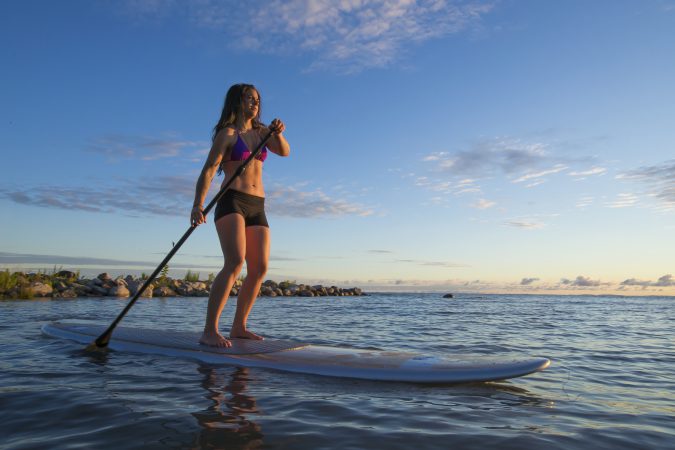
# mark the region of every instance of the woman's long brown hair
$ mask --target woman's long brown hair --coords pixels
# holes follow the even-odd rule
[[[226,95],[220,119],[213,129],[212,138],[213,143],[218,133],[224,128],[230,125],[234,125],[238,116],[242,115],[242,100],[244,95],[252,90],[258,93],[259,102],[257,115],[252,121],[253,128],[258,128],[262,126],[260,119],[262,105],[259,91],[251,84],[240,83],[231,86]]]

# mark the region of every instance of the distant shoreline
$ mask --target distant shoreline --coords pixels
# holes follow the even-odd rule
[[[442,295],[450,293],[459,298],[465,297],[488,296],[492,297],[507,296],[611,297],[622,298],[634,297],[648,298],[675,298],[675,292],[662,293],[634,291],[622,293],[611,292],[579,291],[564,292],[547,290],[513,291],[488,290],[484,291],[460,291],[457,286],[445,289],[437,286],[425,288],[421,286],[397,286],[375,285],[369,286],[367,294],[364,288],[346,287],[341,288],[332,285],[325,288],[327,294],[333,287],[333,296],[357,296],[379,294],[395,295],[400,294],[423,294]],[[75,272],[55,269],[51,271],[42,268],[36,272],[29,272],[0,267],[0,299],[54,298],[98,297],[109,297],[108,293],[84,293],[77,295],[78,286],[70,286],[77,288],[75,297],[70,291],[63,295],[61,290],[55,295],[46,293],[50,288],[38,286],[36,290],[31,288],[30,284],[33,280],[42,282],[54,288],[53,281],[64,281],[58,274],[70,273],[68,280],[76,278],[81,281],[85,280],[85,286],[98,277],[94,275],[81,277],[79,271]],[[323,292],[321,284],[299,283],[292,281],[285,281],[277,282],[268,279],[263,287],[272,287],[276,282],[276,289],[283,283],[297,286],[296,291],[309,291],[315,296],[321,296]],[[182,278],[166,276],[166,280],[181,282],[199,275],[187,269],[186,275]],[[140,275],[121,275],[109,278],[116,280],[121,278],[125,281],[129,279],[137,280],[143,280],[142,271]],[[209,279],[198,281],[206,284],[210,287]],[[61,284],[57,284],[57,291],[64,288]],[[208,290],[202,294],[208,297]],[[22,283],[16,279],[24,278]],[[31,293],[28,288],[38,292]],[[136,292],[130,290],[130,296]],[[160,293],[154,297],[163,297]],[[179,292],[174,296],[182,296]],[[209,278],[215,276],[209,273]],[[39,292],[46,292],[42,296]],[[276,296],[281,295],[275,291]]]
[[[146,276],[136,277],[131,275],[112,277],[106,272],[92,278],[83,278],[76,272],[63,270],[51,273],[29,273],[0,271],[0,299],[64,298],[69,299],[85,297],[106,297],[125,298],[133,296],[143,287],[147,280]],[[140,297],[148,298],[153,297],[208,297],[213,279],[199,280],[198,275],[188,271],[184,279],[172,278],[164,273],[151,282],[144,290]],[[308,285],[289,280],[278,282],[266,279],[257,295],[265,297],[281,297],[368,296],[363,290],[357,287],[344,288],[336,286]],[[242,282],[241,278],[235,281],[230,296],[237,296]]]

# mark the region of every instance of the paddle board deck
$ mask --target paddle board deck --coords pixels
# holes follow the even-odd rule
[[[233,338],[231,348],[215,348],[199,344],[200,332],[183,332],[124,327],[116,327],[108,346],[113,350],[187,358],[207,363],[251,367],[268,368],[292,372],[347,378],[424,383],[456,383],[494,381],[517,377],[543,370],[550,365],[550,359],[539,357],[517,359],[459,355],[452,357],[423,356],[413,353],[393,351],[379,351],[314,345],[288,340],[267,339],[260,341]],[[42,326],[42,332],[49,336],[70,340],[88,345],[105,330],[105,326],[80,323],[53,322]]]

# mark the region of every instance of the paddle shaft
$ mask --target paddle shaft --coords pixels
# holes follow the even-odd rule
[[[122,311],[111,324],[93,343],[98,348],[107,347],[109,341],[115,328],[135,303],[141,295],[155,279],[162,269],[176,253],[197,227],[198,226],[193,223],[174,246],[171,250],[138,290]],[[256,158],[264,146],[275,132],[271,130],[251,154],[237,169],[233,175],[223,186],[206,207],[203,211],[203,216],[207,215],[229,188],[233,181],[243,173],[252,160]]]

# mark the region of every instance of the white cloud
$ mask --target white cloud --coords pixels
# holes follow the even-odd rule
[[[446,156],[448,154],[445,152],[437,152],[439,153],[432,154],[427,156],[423,158],[423,161],[427,162],[430,161],[437,161]]]
[[[52,185],[32,186],[10,189],[0,189],[0,196],[20,204],[49,208],[119,214],[129,216],[143,216],[152,215],[186,217],[186,223],[194,195],[195,178],[183,176],[159,176],[155,178],[128,179],[115,186],[78,186],[68,187]],[[289,217],[331,217],[351,215],[366,216],[373,214],[373,210],[357,203],[334,199],[318,190],[310,191],[287,187],[273,188],[267,190],[267,209],[270,214]],[[147,200],[160,197],[161,202]],[[211,194],[218,192],[212,188]]]
[[[487,209],[492,207],[496,205],[496,202],[487,200],[485,199],[480,199],[475,203],[470,206],[477,209]]]
[[[467,176],[474,178],[482,178],[501,172],[511,174],[533,169],[550,162],[551,158],[548,154],[547,145],[540,143],[528,143],[513,139],[498,139],[480,141],[467,150],[461,150],[453,153],[443,152],[432,153],[424,158],[425,161],[435,161],[434,167],[430,170],[450,175]]]
[[[149,161],[180,156],[189,157],[196,155],[204,156],[209,151],[210,143],[203,141],[194,141],[178,139],[170,135],[166,137],[133,136],[125,135],[109,135],[100,137],[92,141],[85,147],[87,151],[104,155],[112,160],[123,159],[136,159]]]
[[[593,280],[589,277],[578,275],[575,280],[564,279],[566,278],[561,279],[561,284],[574,287],[598,287],[604,285],[608,285],[608,283],[603,283],[598,280]]]
[[[443,261],[418,260],[415,259],[398,259],[393,262],[398,263],[409,263],[424,266],[429,266],[451,268],[463,268],[468,267],[467,265]]]
[[[0,252],[0,264],[4,265],[21,264],[46,265],[58,265],[62,264],[77,265],[117,266],[126,266],[145,265],[152,266],[157,262],[145,261],[122,260],[103,258],[96,258],[88,256],[72,256],[39,254],[26,254],[20,253]]]
[[[617,175],[616,179],[643,183],[647,188],[647,194],[659,201],[663,210],[670,211],[675,210],[675,160],[669,160],[657,165],[641,167],[637,169],[627,171]]]
[[[587,177],[597,175],[604,175],[607,171],[607,169],[602,167],[594,167],[590,169],[585,171],[573,171],[569,173],[570,176],[575,177],[579,180],[581,180]]]
[[[505,225],[512,227],[524,229],[529,230],[535,230],[543,228],[544,224],[538,221],[525,219],[525,220],[514,219],[504,222]]]
[[[127,180],[116,186],[106,186],[101,183],[95,186],[73,186],[69,187],[54,185],[30,186],[24,186],[20,188],[0,190],[0,195],[17,203],[33,206],[61,209],[120,214],[129,216],[150,215],[173,216],[179,215],[189,206],[194,193],[194,180],[176,176],[163,176],[152,179],[146,178],[139,180]],[[148,201],[152,198],[161,198],[162,202]]]
[[[621,283],[621,286],[632,286],[653,287],[671,287],[675,286],[675,280],[671,274],[666,274],[658,279],[656,282],[650,281],[638,280],[634,278],[629,279],[625,280]]]
[[[321,217],[326,216],[331,217],[352,215],[357,216],[368,216],[374,213],[373,209],[360,204],[347,201],[343,199],[334,199],[329,196],[320,190],[308,191],[301,191],[293,187],[276,187],[268,190],[266,201],[266,205],[270,214],[289,217]]]
[[[594,197],[589,196],[586,196],[582,197],[577,201],[576,206],[578,208],[584,208],[590,206],[594,201]]]
[[[620,193],[615,200],[611,202],[606,204],[607,207],[612,208],[624,208],[633,206],[637,203],[638,199],[636,195],[629,193]]]
[[[181,17],[187,17],[195,26],[224,32],[233,47],[262,52],[274,53],[283,52],[290,54],[306,53],[314,57],[309,69],[327,69],[354,72],[370,68],[390,66],[415,46],[423,42],[460,33],[480,27],[482,18],[494,8],[493,1],[479,0],[254,0],[243,2],[227,2],[212,0],[185,2],[153,0],[129,0],[126,8],[141,17],[162,19],[172,12]]]
[[[527,188],[530,188],[538,186],[544,183],[546,181],[542,179],[538,179],[540,180],[536,180],[524,186]]]
[[[555,174],[567,169],[567,166],[558,164],[553,168],[541,171],[535,172],[529,172],[512,181],[515,183],[520,183],[529,180],[534,179],[541,178],[547,175]]]

